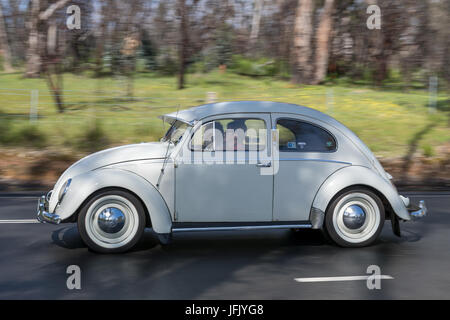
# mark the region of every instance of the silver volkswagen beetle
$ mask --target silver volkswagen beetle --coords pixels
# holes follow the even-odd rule
[[[169,243],[174,232],[273,229],[322,229],[329,239],[343,247],[360,247],[372,244],[378,237],[386,220],[390,220],[395,234],[400,236],[399,221],[411,220],[425,216],[427,211],[424,201],[414,206],[407,198],[399,195],[388,174],[365,144],[349,129],[331,117],[314,109],[296,105],[276,102],[242,101],[208,104],[162,116],[162,120],[169,123],[170,127],[160,142],[134,144],[104,150],[85,157],[68,168],[57,181],[52,191],[39,198],[37,220],[46,223],[77,222],[80,235],[88,247],[97,252],[122,252],[130,249],[139,241],[146,227],[151,227],[163,244]]]

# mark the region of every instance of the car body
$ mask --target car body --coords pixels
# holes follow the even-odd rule
[[[399,220],[405,221],[425,216],[427,210],[422,200],[417,207],[409,203],[409,199],[398,194],[390,176],[365,144],[348,128],[330,116],[311,108],[279,102],[241,101],[208,104],[161,116],[171,127],[161,142],[135,144],[104,150],[85,157],[68,168],[57,181],[52,191],[39,199],[38,218],[43,223],[77,222],[81,236],[90,248],[103,252],[119,252],[127,250],[138,241],[145,227],[151,227],[164,244],[170,240],[172,233],[186,231],[238,230],[276,228],[299,229],[303,228],[324,229],[329,237],[341,246],[363,246],[372,243],[380,232],[385,219],[391,220],[395,234],[400,235]]]

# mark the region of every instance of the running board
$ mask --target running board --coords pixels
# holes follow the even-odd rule
[[[208,231],[240,231],[253,230],[276,229],[308,229],[313,227],[309,222],[304,224],[287,224],[273,225],[275,224],[267,225],[254,225],[232,226],[222,226],[200,227],[178,227],[172,228],[172,233],[181,232],[185,232]]]

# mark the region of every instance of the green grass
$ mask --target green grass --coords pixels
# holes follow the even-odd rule
[[[330,114],[353,130],[378,156],[401,156],[407,154],[411,145],[418,145],[417,150],[431,150],[450,141],[449,119],[450,115],[448,95],[442,91],[438,97],[438,112],[428,113],[428,92],[423,90],[412,90],[406,93],[394,90],[378,90],[364,86],[335,85],[321,86],[295,86],[288,82],[266,78],[252,78],[229,73],[212,72],[208,74],[188,74],[187,79],[187,89],[176,90],[176,79],[172,77],[162,77],[147,73],[136,74],[134,84],[134,100],[123,98],[126,94],[126,80],[108,77],[98,79],[70,74],[64,75],[64,100],[68,110],[63,114],[58,114],[44,79],[24,79],[21,74],[0,74],[0,143],[7,145],[19,145],[39,147],[43,145],[83,150],[84,141],[94,149],[101,149],[111,145],[157,140],[163,135],[164,127],[158,115],[205,103],[207,92],[216,92],[219,101],[242,100],[267,100],[293,103],[307,106]],[[38,119],[30,124],[30,89],[39,89]],[[333,103],[327,104],[327,93],[333,93]],[[39,132],[32,136],[29,131],[39,126]],[[43,137],[43,142],[36,142],[36,135]],[[32,137],[32,141],[27,144],[26,137]],[[91,139],[99,139],[94,144]]]

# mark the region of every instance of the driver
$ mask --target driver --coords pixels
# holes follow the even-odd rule
[[[227,124],[226,143],[227,150],[241,151],[245,150],[245,138],[247,127],[245,123],[245,119],[235,119]]]

